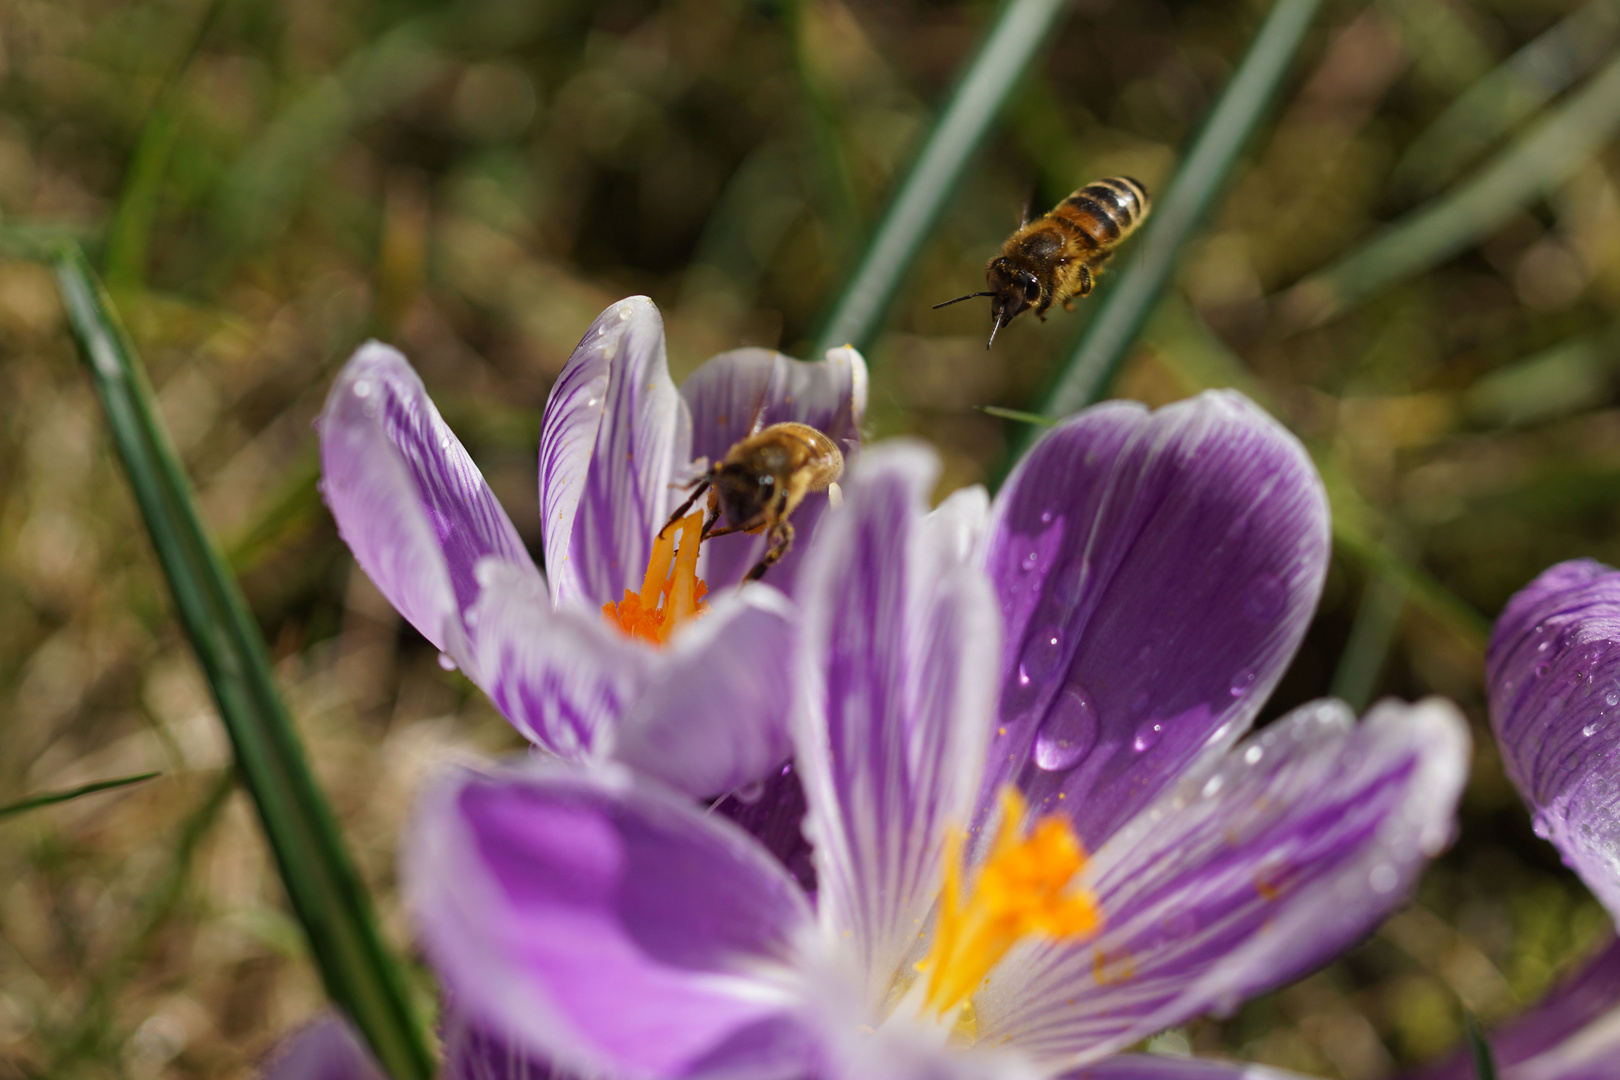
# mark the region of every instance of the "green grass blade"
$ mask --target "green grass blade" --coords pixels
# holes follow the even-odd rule
[[[133,785],[161,775],[155,771],[125,777],[89,783],[75,788],[33,796],[15,803],[0,806],[0,818],[30,810],[75,799],[83,796]]]
[[[1454,180],[1476,156],[1541,109],[1576,80],[1588,74],[1605,57],[1620,36],[1620,4],[1613,0],[1590,0],[1469,87],[1407,147],[1391,173],[1390,187],[1404,195],[1429,197]]]
[[[1465,1013],[1465,1023],[1466,1035],[1475,1069],[1476,1080],[1497,1080],[1498,1075],[1493,1053],[1481,1030],[1478,1020],[1472,1013]]]
[[[350,1015],[394,1080],[426,1080],[434,1071],[397,962],[387,950],[376,927],[370,902],[347,854],[333,814],[315,782],[274,680],[264,642],[229,571],[203,528],[190,487],[159,419],[145,373],[81,251],[68,244],[56,255],[55,271],[70,325],[107,414],[109,425],[184,625],[208,679],[229,734],[244,783],[254,801],[289,896],[329,993]]]
[[[1039,427],[1049,427],[1054,425],[1057,421],[1042,415],[1014,409],[996,406],[977,406],[978,410],[992,416]]]
[[[1620,131],[1620,56],[1616,56],[1590,82],[1530,129],[1469,180],[1403,218],[1336,263],[1299,283],[1284,296],[1285,312],[1297,326],[1315,326],[1327,321],[1375,294],[1428,269],[1462,251],[1500,226],[1517,210],[1565,181]]]
[[[827,349],[850,343],[861,349],[869,344],[909,268],[973,156],[1066,7],[1064,0],[1007,0],[979,50],[968,65],[880,221],[855,270],[822,325],[810,355],[817,358]]]
[[[1277,0],[1257,33],[1243,61],[1224,90],[1162,198],[1158,198],[1128,264],[1098,306],[1042,410],[1049,417],[1063,417],[1101,399],[1162,292],[1186,242],[1211,209],[1239,155],[1278,89],[1320,4],[1320,0]]]
[[[1369,578],[1330,684],[1329,695],[1343,700],[1359,715],[1371,702],[1390,650],[1393,645],[1407,601],[1407,584],[1400,578],[1377,573]]]

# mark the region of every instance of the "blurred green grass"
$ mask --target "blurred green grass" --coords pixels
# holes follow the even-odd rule
[[[614,298],[645,291],[664,311],[677,372],[738,343],[805,351],[993,7],[984,3],[495,3],[13,0],[0,8],[0,739],[0,805],[106,778],[159,770],[150,782],[0,820],[0,1076],[236,1077],[322,1002],[249,810],[230,782],[226,749],[68,339],[48,271],[29,259],[66,234],[91,248],[151,369],[159,406],[272,650],[276,673],[393,942],[410,941],[393,886],[393,841],[421,775],[450,758],[517,747],[504,722],[401,623],[352,564],[318,501],[310,425],[337,363],[370,334],[406,350],[536,550],[535,441],[547,387],[590,318]],[[1448,693],[1482,726],[1480,620],[1548,562],[1582,554],[1620,563],[1620,195],[1610,126],[1555,127],[1593,102],[1615,47],[1608,0],[1327,1],[1208,225],[1193,236],[1113,389],[1158,404],[1215,384],[1244,387],[1301,435],[1333,487],[1339,548],[1316,623],[1268,715],[1335,687],[1362,695]],[[1047,206],[1089,179],[1125,172],[1159,193],[1271,5],[1254,0],[1078,1],[925,241],[873,340],[872,434],[918,433],[942,449],[946,488],[986,478],[1026,425],[980,408],[1031,412],[1121,271],[1074,314],[1012,325],[986,356],[984,309],[929,306],[973,288],[1032,191]],[[1602,913],[1533,834],[1481,727],[1461,842],[1428,875],[1418,901],[1345,960],[1236,1014],[1185,1031],[1190,1046],[1346,1080],[1370,1080],[1460,1044],[1465,1009],[1493,1022],[1533,998],[1602,931]],[[1288,291],[1429,208],[1454,207],[1442,242],[1345,292],[1333,319],[1305,326]]]

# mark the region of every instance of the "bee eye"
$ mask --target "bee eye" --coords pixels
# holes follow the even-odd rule
[[[1029,302],[1034,302],[1039,299],[1040,291],[1039,283],[1032,279],[1025,282],[1024,289],[1025,300]]]

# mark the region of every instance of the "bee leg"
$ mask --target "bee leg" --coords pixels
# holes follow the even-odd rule
[[[1093,290],[1095,283],[1095,279],[1089,266],[1082,266],[1078,274],[1076,294],[1082,297],[1089,295]]]
[[[705,476],[690,495],[672,514],[658,534],[659,539],[677,522],[686,515],[692,506],[702,494],[709,489],[712,480],[710,476]]]
[[[784,520],[779,522],[771,531],[770,543],[762,560],[751,569],[745,577],[744,581],[757,581],[790,550],[795,536],[795,531],[791,523]]]

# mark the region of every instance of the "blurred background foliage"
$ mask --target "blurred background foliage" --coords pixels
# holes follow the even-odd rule
[[[229,751],[71,345],[41,243],[68,234],[87,244],[150,367],[162,412],[271,647],[292,710],[394,943],[410,942],[392,885],[393,843],[422,775],[445,761],[518,749],[507,725],[400,620],[350,560],[319,500],[311,424],[337,365],[368,335],[403,347],[538,553],[534,450],[547,388],[590,319],[611,300],[642,291],[663,309],[677,378],[712,353],[746,343],[803,352],[994,5],[895,0],[406,2],[402,0],[3,0],[0,30],[0,804],[150,770],[158,779],[0,818],[0,1077],[240,1077],[323,1001],[251,811],[228,769]],[[1273,108],[1132,352],[1113,392],[1160,404],[1217,384],[1242,387],[1299,433],[1324,470],[1335,504],[1337,552],[1317,622],[1267,716],[1322,693],[1456,697],[1476,721],[1477,752],[1460,842],[1430,873],[1416,901],[1346,959],[1237,1013],[1160,1037],[1155,1048],[1232,1055],[1328,1077],[1373,1080],[1457,1045],[1465,1007],[1490,1021],[1510,1016],[1601,937],[1606,918],[1530,827],[1484,732],[1481,629],[1514,589],[1552,561],[1585,554],[1620,563],[1620,0],[1326,0]],[[943,490],[996,476],[1023,426],[982,409],[1035,410],[1095,305],[1007,328],[987,355],[983,306],[929,307],[971,289],[1030,199],[1039,211],[1091,178],[1127,172],[1158,192],[1265,14],[1261,0],[1077,0],[938,223],[870,350],[873,436],[915,432],[945,455]]]

